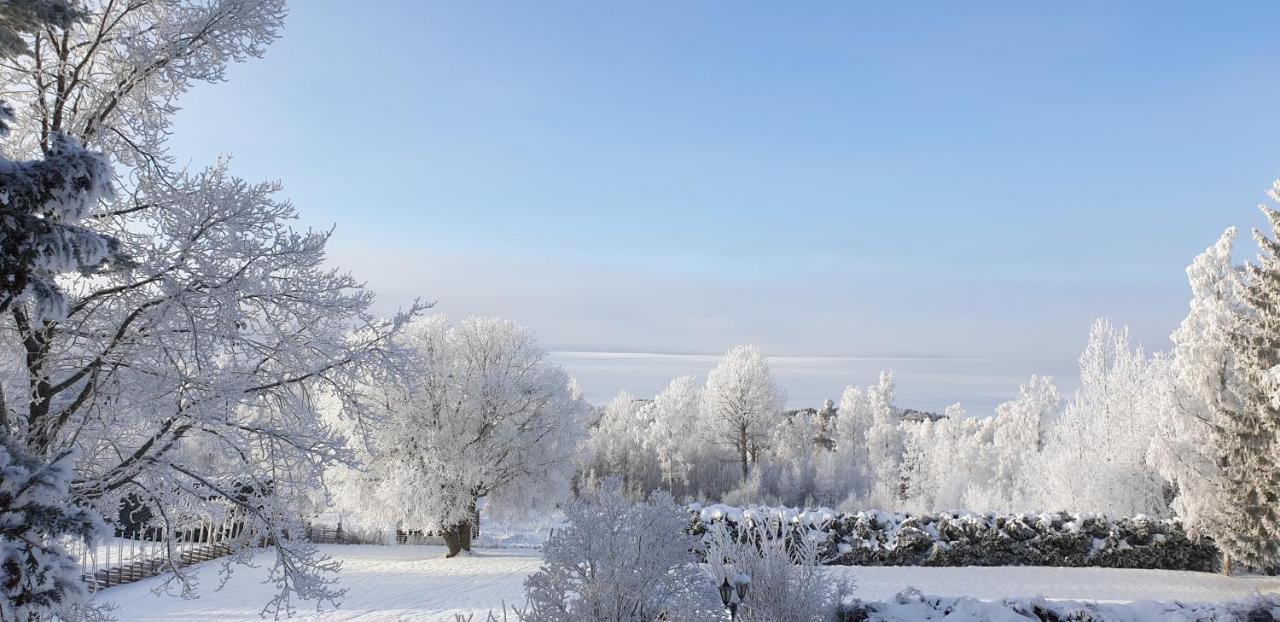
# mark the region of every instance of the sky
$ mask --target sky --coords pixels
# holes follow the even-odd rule
[[[240,177],[279,180],[302,214],[301,227],[335,228],[329,258],[379,292],[378,311],[388,314],[420,297],[450,316],[497,315],[528,325],[598,403],[622,389],[650,396],[678,374],[702,374],[733,344],[754,343],[768,353],[793,406],[816,405],[851,384],[872,384],[881,368],[896,371],[900,406],[940,411],[955,400],[986,415],[1032,374],[1051,374],[1070,392],[1091,321],[1102,316],[1129,327],[1149,351],[1162,349],[1188,306],[1184,267],[1228,226],[1263,226],[1257,206],[1280,171],[1280,36],[1280,4],[1272,2],[872,3],[545,3],[293,1],[282,37],[260,58],[230,68],[223,83],[197,86],[183,99],[174,129],[174,154],[196,168],[226,153]]]

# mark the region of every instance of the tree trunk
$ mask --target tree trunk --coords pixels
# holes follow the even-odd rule
[[[459,525],[455,525],[441,530],[441,535],[444,540],[448,550],[445,558],[451,558],[457,556],[462,550],[461,531]]]
[[[473,524],[470,519],[459,526],[459,541],[461,550],[465,552],[471,552],[471,543],[473,532]]]
[[[744,484],[749,478],[748,449],[747,426],[741,425],[739,431],[739,436],[738,447],[740,455],[742,476]]]
[[[471,552],[471,547],[472,539],[479,535],[479,512],[476,499],[472,498],[468,503],[467,508],[469,518],[457,524],[454,529],[457,546],[460,551]]]
[[[480,513],[478,507],[478,500],[473,499],[470,504],[472,522],[466,542],[465,550],[470,551],[470,542],[473,537],[479,537],[480,533]]]
[[[1229,553],[1224,551],[1222,554],[1222,573],[1227,576],[1231,576],[1231,561]]]
[[[459,539],[461,550],[467,552],[471,552],[471,542],[473,535],[478,535],[478,512],[474,498],[468,504],[468,512],[469,518],[458,525]]]

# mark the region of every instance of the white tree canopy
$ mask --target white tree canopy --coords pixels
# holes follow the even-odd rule
[[[567,496],[573,470],[572,456],[583,433],[586,406],[571,379],[536,346],[532,332],[510,321],[493,318],[469,318],[455,325],[441,314],[414,321],[396,342],[406,349],[411,364],[401,377],[367,386],[380,399],[381,421],[363,452],[364,473],[349,475],[339,495],[340,506],[388,525],[400,524],[407,528],[439,529],[471,520],[477,499],[485,497],[490,509],[515,513],[544,510]]]
[[[709,373],[703,394],[704,422],[715,441],[733,449],[738,458],[744,482],[747,477],[750,465],[767,445],[772,427],[778,423],[777,417],[785,402],[783,394],[774,379],[772,371],[763,353],[755,346],[737,346],[728,351],[718,366]]]
[[[1221,513],[1228,510],[1224,493],[1228,485],[1217,462],[1229,440],[1222,433],[1231,425],[1230,414],[1235,408],[1234,386],[1236,382],[1235,360],[1230,347],[1230,335],[1239,305],[1239,275],[1232,265],[1232,251],[1237,232],[1232,227],[1224,232],[1217,242],[1194,260],[1186,270],[1192,295],[1188,314],[1171,336],[1173,342],[1172,367],[1166,377],[1161,428],[1151,448],[1151,461],[1178,490],[1171,507],[1193,531],[1212,535],[1219,532]]]
[[[695,377],[687,375],[676,378],[655,397],[653,403],[653,421],[645,437],[645,444],[657,455],[662,475],[668,489],[674,493],[678,487],[686,487],[700,451],[698,433],[699,414],[701,409],[702,389]]]
[[[1040,508],[1047,510],[1092,511],[1124,516],[1139,514],[1163,516],[1168,514],[1166,481],[1160,478],[1148,460],[1149,448],[1158,428],[1159,407],[1155,397],[1158,393],[1160,368],[1167,365],[1167,359],[1146,357],[1140,347],[1132,347],[1127,329],[1118,329],[1105,320],[1098,320],[1093,326],[1085,349],[1080,358],[1081,386],[1049,433],[1045,449],[1039,454],[1038,475],[1033,479],[1039,487]]]

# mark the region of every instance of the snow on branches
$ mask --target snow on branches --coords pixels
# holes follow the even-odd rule
[[[346,473],[338,504],[390,526],[418,529],[449,529],[472,522],[479,498],[485,497],[488,510],[512,513],[531,512],[550,507],[568,495],[574,453],[582,433],[587,408],[576,387],[562,369],[550,363],[529,330],[510,321],[493,318],[470,318],[452,325],[444,315],[434,315],[412,323],[396,343],[407,350],[409,364],[400,376],[368,385],[368,390],[377,397],[380,422],[363,453],[364,473]]]
[[[123,502],[146,508],[151,525],[171,532],[234,515],[239,524],[226,565],[247,561],[259,545],[268,544],[276,553],[270,578],[280,590],[264,612],[289,612],[295,597],[324,602],[340,595],[327,571],[336,566],[291,536],[302,533],[298,507],[306,495],[321,487],[325,466],[353,459],[335,425],[320,416],[320,405],[329,403],[344,421],[362,421],[373,412],[358,380],[398,374],[400,359],[391,338],[423,308],[420,304],[387,321],[370,312],[373,296],[357,279],[326,264],[325,249],[331,232],[295,230],[296,209],[279,196],[279,184],[249,182],[232,175],[224,158],[201,170],[177,166],[166,147],[177,100],[195,82],[222,80],[229,64],[260,55],[276,37],[284,16],[283,0],[140,0],[86,3],[85,18],[58,31],[41,29],[24,38],[31,55],[0,61],[0,77],[17,114],[11,125],[10,152],[32,161],[8,167],[33,183],[8,186],[9,196],[39,199],[44,220],[87,229],[116,242],[92,245],[86,237],[63,236],[42,246],[51,268],[84,268],[116,250],[130,262],[88,277],[72,275],[57,282],[65,296],[64,313],[51,313],[25,301],[10,306],[0,320],[0,421],[15,441],[36,459],[51,460],[70,448],[78,450],[70,492],[77,502],[114,517]],[[171,580],[186,593],[195,588],[193,575],[178,568]],[[101,152],[101,158],[76,148],[76,143]]]
[[[652,620],[682,620],[691,622],[716,618],[721,609],[714,588],[695,563],[693,551],[699,547],[697,538],[686,533],[687,520],[668,492],[658,491],[645,502],[633,502],[623,495],[619,479],[605,479],[598,490],[588,491],[565,507],[566,527],[555,532],[545,546],[543,567],[525,581],[529,608],[521,619],[531,622],[634,622]]]
[[[62,619],[79,619],[92,616],[94,610],[87,604],[87,592],[80,578],[80,566],[64,546],[72,540],[89,546],[106,533],[106,526],[94,512],[72,505],[68,490],[75,458],[74,450],[63,451],[47,463],[30,456],[9,438],[0,436],[0,577],[0,620],[43,620],[58,616]]]

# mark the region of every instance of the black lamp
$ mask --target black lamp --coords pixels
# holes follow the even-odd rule
[[[751,580],[749,576],[745,575],[740,575],[735,578],[734,585],[736,590],[739,602],[744,602],[747,595]]]
[[[718,588],[724,606],[728,608],[734,593],[734,588],[730,583],[728,577],[726,577]]]

